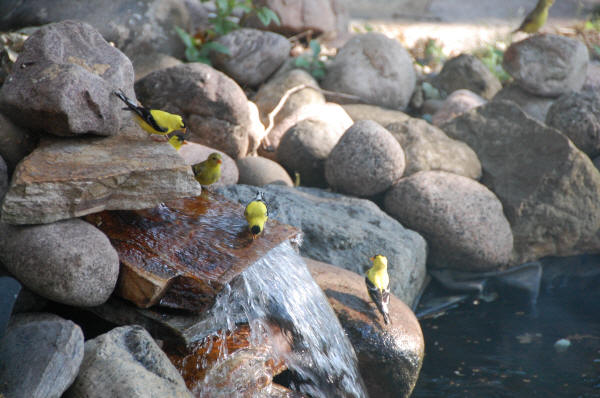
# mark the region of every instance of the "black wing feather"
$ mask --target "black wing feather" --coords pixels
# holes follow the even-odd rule
[[[161,132],[166,132],[169,130],[163,127],[158,124],[150,112],[150,110],[144,107],[137,105],[126,96],[122,90],[118,90],[113,93],[124,102],[128,107],[123,109],[125,109],[135,113],[143,120],[151,126],[154,130]]]
[[[383,316],[386,324],[390,324],[389,311],[388,309],[390,296],[390,292],[389,288],[382,291],[378,288],[365,276],[365,281],[369,295],[372,300],[376,305],[378,309]]]

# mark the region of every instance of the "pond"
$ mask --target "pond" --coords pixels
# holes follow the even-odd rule
[[[546,271],[537,303],[520,303],[501,297],[490,302],[477,298],[469,298],[455,308],[420,320],[426,343],[426,354],[421,374],[413,393],[413,398],[466,397],[506,398],[561,397],[585,398],[600,397],[600,294],[598,273],[600,261],[593,265],[588,258],[587,270],[595,268],[591,277],[588,272],[582,277],[567,277],[563,274],[553,279],[546,277]],[[571,344],[562,352],[554,344],[561,339],[567,339]],[[594,256],[593,263],[599,259]]]

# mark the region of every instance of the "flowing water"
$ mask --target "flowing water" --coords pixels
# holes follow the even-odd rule
[[[269,322],[275,322],[283,329],[288,330],[293,337],[292,353],[280,352],[278,356],[283,359],[290,371],[301,381],[294,384],[290,388],[313,397],[351,397],[361,398],[367,396],[357,367],[356,355],[338,320],[321,290],[311,277],[303,260],[288,241],[273,249],[261,259],[248,268],[220,293],[215,304],[211,310],[211,316],[215,323],[215,330],[220,330],[221,337],[228,331],[234,330],[236,321],[246,317],[251,328],[251,343],[258,346],[269,338]],[[202,395],[210,396],[208,384],[200,385]],[[221,357],[226,358],[225,347],[221,345]]]

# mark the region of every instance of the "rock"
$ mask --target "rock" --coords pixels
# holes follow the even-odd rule
[[[423,171],[402,179],[386,194],[384,203],[385,211],[395,217],[404,225],[421,233],[427,241],[429,246],[428,263],[440,268],[452,268],[464,271],[488,271],[495,270],[509,263],[513,247],[513,238],[510,226],[502,211],[502,205],[496,196],[484,186],[471,179],[441,171]]]
[[[385,126],[392,123],[400,122],[404,122],[410,119],[410,116],[400,111],[387,109],[373,105],[359,104],[344,104],[342,106],[354,122],[362,120],[371,120],[376,122],[382,126]]]
[[[300,184],[306,186],[314,186],[323,188],[327,187],[327,183],[325,179],[325,162],[331,151],[345,131],[345,129],[340,129],[324,120],[312,119],[305,119],[292,127],[285,133],[281,140],[277,149],[276,156],[279,163],[287,170],[290,175],[294,175],[297,171],[300,176]]]
[[[258,156],[250,156],[236,160],[240,174],[239,183],[242,184],[257,186],[261,186],[269,184],[277,184],[289,186],[294,186],[293,182],[284,168],[277,163],[269,159]]]
[[[432,114],[432,122],[435,126],[439,126],[449,121],[453,118],[474,108],[485,104],[487,101],[480,96],[469,90],[463,89],[454,91],[442,102],[440,108],[432,112],[423,112],[426,113]],[[436,100],[427,100],[431,102]]]
[[[579,92],[585,81],[589,58],[588,50],[584,43],[574,39],[552,34],[538,34],[527,38],[521,41],[511,44],[504,54],[503,67],[515,80],[520,87],[535,95],[550,97],[556,97],[571,90]]]
[[[438,170],[449,172],[478,180],[481,176],[481,165],[475,153],[468,145],[463,142],[449,138],[442,130],[421,119],[412,118],[404,122],[388,124],[386,128],[400,144],[404,151],[406,159],[406,167],[403,175],[408,176],[419,171]]]
[[[8,189],[9,178],[8,175],[8,171],[6,163],[0,155],[0,203]]]
[[[10,73],[15,62],[23,48],[23,44],[28,37],[28,35],[20,32],[8,32],[4,33],[0,33],[0,86],[2,85],[7,77]]]
[[[525,113],[541,122],[545,122],[548,111],[554,101],[554,98],[543,97],[532,94],[519,87],[520,86],[513,82],[507,85],[501,90],[496,95],[493,99],[493,101],[500,101],[505,100],[512,101],[518,105]]]
[[[10,276],[5,276],[0,273],[0,339],[3,337],[17,299],[20,293],[22,286],[16,279]]]
[[[588,65],[587,72],[586,80],[582,89],[582,91],[595,91],[600,89],[600,62],[594,61],[592,56],[592,59]]]
[[[339,51],[336,56],[328,67],[327,74],[322,83],[324,89],[358,96],[366,103],[396,109],[404,109],[408,104],[416,83],[415,73],[410,55],[398,41],[391,39],[380,33],[368,33],[358,35],[349,40]]]
[[[28,224],[47,223],[97,212],[106,209],[126,210],[152,207],[166,200],[199,195],[202,187],[194,180],[191,169],[167,142],[159,143],[152,140],[140,141],[118,136],[104,139],[100,138],[51,140],[37,149],[18,165],[2,207],[2,221],[13,224]]]
[[[83,358],[84,338],[81,328],[74,323],[52,314],[37,314],[21,314],[13,317],[5,335],[0,341],[0,359],[2,363],[0,367],[0,395],[12,398],[59,398],[71,384],[76,376]]]
[[[428,114],[429,115],[433,115],[437,112],[441,110],[444,105],[445,101],[444,101],[440,99],[426,99],[423,103],[421,110],[421,114],[424,116]],[[456,92],[460,91],[462,90],[456,90],[458,91]]]
[[[256,16],[250,16],[245,22],[246,25],[261,29],[278,32],[289,36],[311,30],[316,36],[322,33],[337,32],[347,32],[349,21],[349,15],[342,1],[338,0],[328,0],[324,1],[314,0],[300,0],[292,2],[287,2],[279,0],[258,0],[253,3],[256,7],[265,6],[269,8],[277,14],[281,24],[272,23],[268,26],[264,26]]]
[[[577,149],[565,135],[529,117],[514,103],[506,101],[494,101],[460,116],[443,126],[443,130],[451,137],[465,142],[477,153],[483,168],[482,183],[495,193],[502,203],[504,212],[512,227],[515,251],[514,262],[518,264],[547,256],[563,256],[600,251],[600,240],[597,235],[600,228],[600,174],[586,155]]]
[[[136,81],[155,71],[165,69],[182,64],[180,60],[172,56],[162,53],[155,52],[151,53],[142,53],[134,55],[131,59],[134,69]]]
[[[592,91],[579,93],[573,92],[564,94],[555,101],[550,108],[546,118],[546,124],[557,129],[570,138],[573,143],[582,151],[592,158],[600,154],[600,93]]]
[[[274,185],[268,185],[261,188],[264,192],[270,210],[270,217],[279,221],[302,229],[304,235],[300,253],[304,256],[331,264],[362,274],[371,266],[369,258],[377,253],[386,253],[390,263],[389,267],[393,294],[411,306],[424,283],[426,248],[425,241],[415,232],[404,229],[401,224],[383,212],[371,201],[349,197],[314,188],[293,188]],[[255,187],[240,185],[236,185],[218,189],[222,194],[243,204],[256,195]]]
[[[188,63],[156,71],[139,80],[135,84],[135,90],[144,105],[150,107],[178,114],[184,115],[188,129],[187,140],[200,143],[207,146],[217,148],[235,159],[246,155],[249,143],[248,130],[250,123],[250,118],[247,98],[241,88],[232,80],[224,74],[207,65],[199,63]]]
[[[598,170],[600,170],[600,156],[597,157],[593,159],[593,163]]]
[[[247,155],[251,156],[255,156],[261,143],[265,136],[265,127],[261,122],[258,108],[254,102],[248,100],[249,113],[250,117],[249,136],[249,145]]]
[[[211,55],[212,65],[225,73],[242,86],[256,87],[265,81],[288,58],[291,47],[290,43],[284,36],[271,32],[247,28],[235,30],[215,40],[229,49],[229,54],[213,51]]]
[[[115,88],[122,88],[129,96],[133,96],[132,87],[134,75],[131,63],[127,57],[117,49],[108,44],[94,28],[87,24],[75,21],[65,21],[44,26],[34,33],[24,44],[24,48],[10,74],[0,90],[0,110],[16,124],[35,131],[43,131],[61,136],[72,136],[84,134],[107,135],[118,134],[120,126],[120,116],[122,104],[117,97],[111,94]]]
[[[88,23],[98,30],[107,41],[111,42],[130,57],[137,53],[162,52],[179,57],[183,57],[184,45],[174,30],[174,26],[179,26],[186,30],[191,23],[185,0],[149,0],[145,1],[129,0],[96,0],[84,3],[71,0],[55,0],[50,4],[43,0],[29,0],[25,2],[9,1],[0,5],[0,13],[3,17],[0,21],[0,30],[11,30],[31,26],[37,26],[69,19],[78,20]]]
[[[211,153],[216,152],[220,153],[222,158],[221,171],[221,177],[219,181],[214,184],[223,185],[237,184],[239,177],[239,173],[236,161],[223,152],[203,145],[191,142],[188,142],[182,146],[178,153],[184,160],[186,165],[192,165],[206,160]]]
[[[11,175],[19,161],[29,154],[37,145],[38,137],[26,130],[12,123],[8,118],[1,114],[0,115],[0,155],[5,161],[7,165],[9,174]]]
[[[103,398],[109,396],[115,398],[193,398],[191,392],[187,389],[181,376],[145,329],[135,325],[116,328],[85,343],[85,354],[79,374],[71,387],[63,397],[68,398]]]
[[[342,192],[362,197],[373,196],[384,191],[397,182],[403,174],[405,167],[405,157],[403,149],[389,132],[378,124],[372,121],[358,121],[347,130],[332,150],[325,163],[325,177],[331,187]]]
[[[306,258],[310,273],[326,295],[351,342],[359,360],[359,369],[371,397],[385,398],[390,397],[409,397],[417,381],[424,355],[424,340],[418,321],[412,311],[399,299],[391,295],[389,305],[391,324],[386,326],[369,296],[365,287],[364,276],[327,264]]]
[[[492,98],[502,87],[499,80],[488,68],[483,62],[473,55],[467,54],[461,54],[445,62],[443,67],[439,74],[433,79],[432,84],[439,89],[444,91],[449,94],[460,89],[466,89],[488,100]]]
[[[119,271],[119,262],[118,255],[106,236],[90,224],[78,219],[73,219],[45,225],[16,226],[0,223],[0,262],[22,283],[37,294],[57,302],[75,306],[94,306],[105,302],[115,288]]]

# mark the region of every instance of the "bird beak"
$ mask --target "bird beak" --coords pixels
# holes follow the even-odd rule
[[[219,158],[217,161],[218,164],[221,164],[222,162],[221,158],[220,160]]]
[[[375,257],[373,256],[369,258],[371,259],[369,260],[374,261]]]

